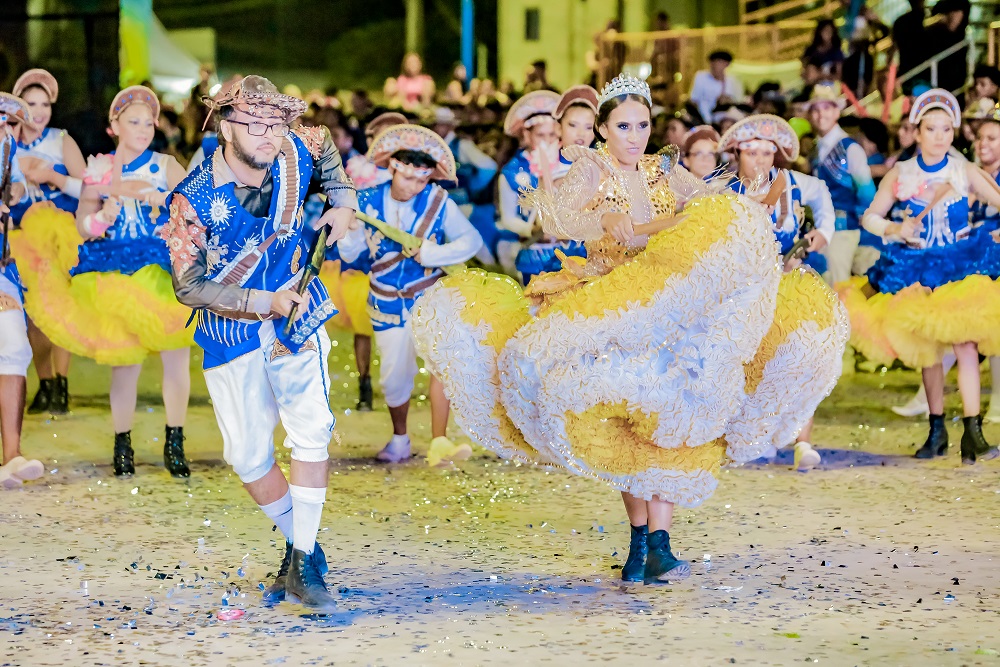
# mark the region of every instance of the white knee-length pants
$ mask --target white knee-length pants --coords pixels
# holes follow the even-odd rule
[[[386,403],[390,407],[398,407],[410,400],[414,387],[414,380],[418,371],[417,358],[410,321],[406,319],[403,326],[375,332],[375,338],[380,360],[380,382]]]
[[[0,311],[0,375],[26,376],[27,370],[32,358],[32,353],[27,334],[25,316],[23,310],[11,309]]]
[[[328,335],[322,326],[317,330],[298,353],[292,354],[281,345],[276,352],[274,324],[265,320],[259,330],[261,347],[226,364],[205,371],[206,382],[224,442],[224,458],[244,483],[258,481],[274,466],[274,431],[280,420],[287,434],[284,446],[291,449],[292,459],[305,462],[320,462],[329,459],[328,448],[335,422],[329,403],[329,379],[327,361],[331,346]]]

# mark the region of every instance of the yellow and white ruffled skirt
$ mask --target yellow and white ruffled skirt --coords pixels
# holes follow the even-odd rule
[[[837,286],[838,292],[850,315],[851,329],[851,345],[868,359],[880,364],[891,365],[897,358],[911,368],[923,368],[938,363],[950,346],[966,342],[977,342],[981,353],[990,356],[1000,354],[1000,283],[989,276],[976,274],[932,289],[915,283],[894,294],[874,292],[865,277],[857,277]]]
[[[104,365],[122,366],[141,363],[149,353],[177,349],[192,345],[194,328],[187,326],[192,310],[176,301],[170,275],[158,265],[147,266],[130,275],[115,273],[84,273],[71,277],[69,272],[76,264],[81,240],[72,214],[48,205],[34,205],[26,212],[21,222],[21,229],[11,234],[10,243],[25,289],[25,309],[34,324],[56,345],[78,355],[92,358]]]
[[[684,222],[651,238],[646,249],[630,261],[572,291],[554,297],[535,317],[521,289],[511,279],[473,270],[443,278],[416,302],[412,326],[419,351],[432,373],[444,382],[457,421],[473,439],[501,456],[531,462],[557,464],[573,472],[602,479],[615,488],[647,499],[656,497],[692,508],[712,495],[721,465],[755,460],[790,442],[838,380],[848,331],[846,310],[818,276],[801,270],[782,276],[770,221],[762,206],[729,193],[690,202]]]

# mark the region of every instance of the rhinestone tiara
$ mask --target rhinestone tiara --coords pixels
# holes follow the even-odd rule
[[[610,99],[629,94],[635,94],[641,96],[651,105],[651,95],[649,85],[643,80],[628,74],[623,73],[616,77],[606,85],[602,90],[599,99],[599,108]]]

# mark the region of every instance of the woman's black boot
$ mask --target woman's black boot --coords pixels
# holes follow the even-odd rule
[[[981,429],[981,420],[978,415],[970,417],[963,417],[964,431],[961,442],[961,453],[962,463],[972,465],[978,460],[987,460],[997,457],[1000,452],[997,447],[991,446],[986,440]]]
[[[919,459],[930,459],[935,457],[944,455],[949,445],[948,433],[946,428],[944,415],[938,415],[930,414],[929,419],[930,429],[927,439],[920,449],[913,456]]]

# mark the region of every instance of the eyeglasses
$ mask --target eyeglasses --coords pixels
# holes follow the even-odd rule
[[[696,152],[687,153],[689,158],[702,158],[715,157],[716,153],[709,151],[698,151]]]
[[[284,123],[278,123],[269,125],[261,122],[243,122],[227,119],[226,122],[246,126],[251,136],[264,136],[270,128],[273,137],[279,138],[287,136],[290,130],[289,126]]]

